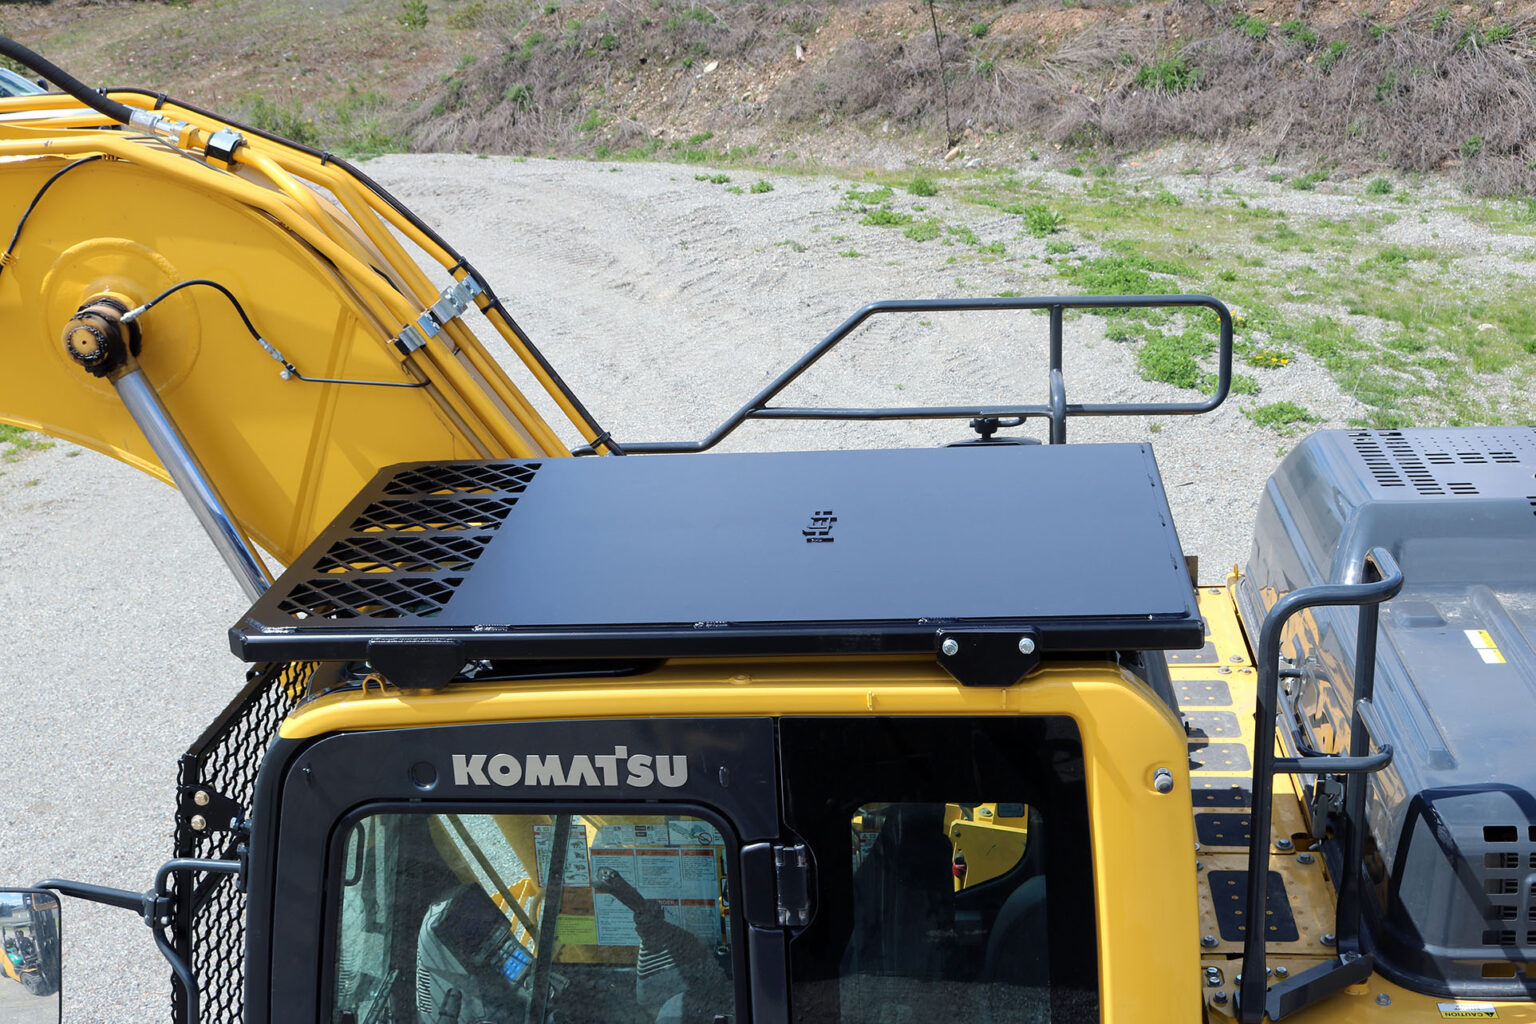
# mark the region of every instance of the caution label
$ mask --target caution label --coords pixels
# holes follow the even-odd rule
[[[1470,644],[1486,664],[1505,664],[1507,661],[1488,631],[1468,629],[1463,631]]]
[[[1437,1004],[1441,1018],[1470,1018],[1491,1019],[1498,1018],[1497,1008],[1491,1004],[1459,1003],[1450,1003],[1442,1002]]]

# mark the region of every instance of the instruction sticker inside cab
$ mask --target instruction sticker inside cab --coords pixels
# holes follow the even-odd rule
[[[1486,664],[1506,664],[1506,659],[1487,630],[1473,629],[1468,629],[1463,631],[1473,648]]]
[[[1441,1018],[1463,1019],[1468,1018],[1491,1019],[1498,1018],[1497,1008],[1491,1004],[1466,1003],[1454,1002],[1439,1002],[1438,1007]]]

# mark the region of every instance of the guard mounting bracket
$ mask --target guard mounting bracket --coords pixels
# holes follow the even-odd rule
[[[938,664],[964,686],[1007,687],[1019,682],[1039,665],[1042,658],[1038,636],[1033,630],[992,632],[940,629],[935,634]]]

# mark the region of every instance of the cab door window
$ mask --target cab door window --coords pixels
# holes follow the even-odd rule
[[[787,825],[813,850],[817,879],[813,923],[791,943],[792,1009],[794,1020],[851,1024],[904,1024],[937,1020],[977,1022],[1070,1022],[1098,1020],[1093,888],[1082,757],[1077,728],[1068,718],[989,719],[785,720],[781,729]]]
[[[735,929],[727,900],[729,848],[718,825],[693,815],[429,813],[389,811],[357,817],[345,830],[336,850],[340,895],[335,911],[332,1021],[348,1022],[627,1024],[736,1021]]]

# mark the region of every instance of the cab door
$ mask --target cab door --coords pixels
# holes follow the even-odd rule
[[[754,988],[786,989],[781,961],[762,978],[753,973],[753,933],[739,911],[741,849],[778,839],[779,828],[773,721],[664,719],[474,725],[333,735],[288,751],[275,827],[280,837],[271,883],[253,878],[252,906],[252,947],[249,1020],[387,1024],[493,1021],[623,1024],[743,1024],[751,1019]]]

